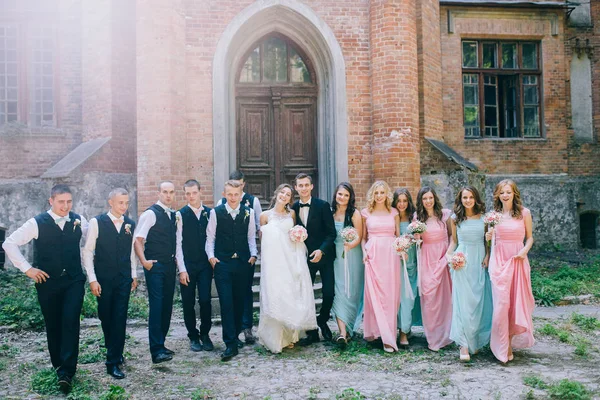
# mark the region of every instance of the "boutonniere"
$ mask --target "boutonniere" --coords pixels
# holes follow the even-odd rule
[[[206,218],[207,220],[208,218],[208,216],[206,211],[203,211],[202,214],[202,216]]]
[[[248,207],[250,207],[250,204],[249,200],[246,200],[245,205]]]
[[[246,220],[250,215],[250,214],[249,210],[246,210],[245,212],[244,223]]]
[[[176,214],[175,217],[176,223],[179,223],[180,219],[180,215],[178,214]]]
[[[131,235],[131,224],[125,224],[124,229],[125,229],[125,233]]]
[[[75,231],[76,227],[81,225],[81,223],[80,219],[75,219],[73,225],[74,225],[73,229],[73,233]]]

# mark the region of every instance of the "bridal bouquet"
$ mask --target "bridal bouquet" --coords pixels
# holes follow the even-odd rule
[[[424,223],[416,220],[410,223],[407,228],[407,233],[412,235],[417,234],[421,234],[425,232],[428,226]]]
[[[306,240],[308,236],[307,232],[305,228],[299,225],[295,226],[289,230],[289,236],[292,242],[296,243],[305,241]]]
[[[407,235],[403,235],[398,237],[394,240],[394,241],[392,246],[398,255],[405,255],[413,244],[414,242],[413,238],[411,236]]]
[[[464,253],[460,252],[457,252],[453,254],[453,255],[450,262],[450,267],[456,271],[457,271],[463,268],[466,264],[466,257]]]
[[[357,230],[353,227],[351,226],[347,226],[340,231],[340,236],[344,241],[346,243],[351,243],[357,239],[358,238],[358,234]],[[342,258],[345,258],[345,251],[343,251],[342,256]]]

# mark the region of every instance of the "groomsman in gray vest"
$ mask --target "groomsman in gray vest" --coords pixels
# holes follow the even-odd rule
[[[72,386],[72,379],[76,371],[79,348],[80,317],[84,294],[85,276],[82,271],[80,252],[80,240],[85,236],[88,224],[85,218],[71,211],[73,203],[71,190],[67,185],[59,184],[52,187],[49,201],[51,209],[30,219],[7,238],[3,245],[6,254],[15,266],[36,282],[37,295],[46,326],[47,339],[51,362],[57,374],[59,387],[63,392],[68,393]],[[33,267],[24,257],[18,248],[34,240],[34,260]]]
[[[212,351],[214,347],[209,335],[211,327],[211,287],[213,276],[213,271],[205,251],[206,235],[206,228],[208,224],[211,209],[203,205],[200,196],[200,185],[198,181],[192,179],[185,182],[183,187],[188,204],[177,212],[177,247],[176,255],[180,286],[184,320],[190,342],[190,350],[195,351]],[[195,310],[196,298],[197,293],[200,310],[200,331],[196,326],[196,314]]]
[[[175,210],[169,208],[175,197],[175,185],[169,181],[163,181],[158,186],[158,194],[159,200],[140,215],[138,226],[134,235],[134,249],[143,266],[148,291],[149,311],[148,329],[150,350],[153,363],[159,363],[171,360],[174,352],[166,348],[164,344],[170,326],[176,275],[176,264],[175,260],[176,248],[176,219]]]
[[[124,379],[125,375],[119,366],[123,361],[123,353],[126,331],[127,313],[130,294],[137,286],[137,263],[133,247],[133,234],[135,227],[135,222],[125,215],[129,206],[129,195],[126,189],[118,188],[110,192],[108,202],[111,210],[90,220],[87,237],[83,251],[83,263],[86,270],[92,294],[97,297],[98,311],[107,350],[106,359],[107,373],[117,379]]]

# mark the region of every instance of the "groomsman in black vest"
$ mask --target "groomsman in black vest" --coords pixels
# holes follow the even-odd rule
[[[242,329],[242,317],[244,309],[244,300],[248,283],[250,278],[249,271],[257,260],[256,233],[254,221],[254,211],[240,202],[242,195],[242,187],[239,182],[230,180],[225,183],[224,191],[227,202],[217,207],[211,211],[207,229],[206,252],[214,271],[214,276],[220,302],[223,336],[226,347],[225,351],[221,354],[221,361],[227,361],[238,354],[238,348],[243,347],[243,343],[237,338]]]
[[[67,185],[60,184],[52,187],[49,201],[51,209],[32,218],[7,238],[3,245],[6,254],[15,266],[36,282],[37,295],[46,326],[48,347],[52,364],[56,371],[60,388],[65,393],[70,391],[73,377],[76,371],[79,347],[80,317],[84,294],[85,276],[82,271],[80,252],[80,242],[87,229],[87,221],[81,216],[71,211],[73,203],[71,191]],[[20,252],[19,247],[30,242],[34,240],[34,261],[33,268]]]
[[[200,185],[198,181],[192,179],[185,182],[183,187],[188,204],[177,212],[177,247],[176,256],[178,268],[184,319],[190,341],[190,350],[195,351],[212,351],[214,347],[209,335],[211,327],[211,287],[213,276],[213,271],[205,251],[206,237],[206,228],[208,224],[211,208],[203,206],[200,196]],[[198,293],[198,301],[200,308],[200,331],[196,327],[196,314],[195,310],[196,296],[196,288]]]
[[[170,326],[176,275],[176,264],[175,260],[176,248],[176,212],[170,208],[175,196],[175,188],[173,183],[169,181],[162,181],[158,187],[158,193],[159,201],[147,209],[140,217],[138,225],[134,235],[134,244],[135,252],[143,266],[148,291],[149,311],[149,319],[148,323],[150,351],[153,363],[159,363],[171,360],[174,352],[166,348],[164,344]]]
[[[248,271],[250,276],[246,289],[246,294],[244,300],[244,312],[242,318],[242,331],[244,334],[246,344],[252,344],[256,342],[252,332],[253,322],[253,295],[252,288],[255,269],[253,264]],[[260,218],[262,211],[259,199],[252,195],[244,191],[245,183],[245,176],[241,171],[237,170],[230,174],[229,179],[240,183],[242,188],[242,198],[240,203],[254,210],[254,219],[257,233],[260,229]],[[225,203],[227,199],[223,198],[216,205],[220,205]]]
[[[304,173],[299,173],[295,179],[295,189],[298,193],[300,200],[295,202],[292,207],[298,217],[296,222],[307,229],[308,236],[305,242],[308,250],[308,261],[309,271],[314,284],[316,273],[320,273],[322,284],[322,292],[323,300],[317,322],[324,339],[328,341],[332,341],[332,334],[327,324],[333,303],[334,293],[334,274],[333,263],[336,257],[334,242],[337,234],[330,204],[325,201],[312,197],[313,184],[312,177]],[[304,346],[320,341],[318,330],[306,331],[307,336],[298,343]]]
[[[125,215],[129,206],[129,195],[126,189],[118,188],[110,192],[108,202],[111,210],[90,220],[86,241],[83,251],[83,263],[87,273],[91,292],[97,297],[98,311],[107,350],[106,363],[107,373],[117,379],[122,379],[126,376],[118,366],[122,363],[126,332],[127,313],[130,294],[137,286],[137,263],[133,247],[133,234],[136,223]]]

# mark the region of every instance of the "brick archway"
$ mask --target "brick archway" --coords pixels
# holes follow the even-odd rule
[[[248,47],[261,37],[271,32],[278,32],[288,37],[298,44],[313,62],[319,85],[317,112],[318,116],[317,135],[320,173],[318,181],[319,192],[322,198],[330,198],[337,182],[348,179],[348,155],[346,89],[345,66],[341,48],[332,31],[309,7],[295,0],[269,0],[254,3],[245,9],[232,20],[219,40],[213,61],[213,135],[215,200],[230,171],[236,168],[235,111],[235,97],[234,92],[236,68]]]

